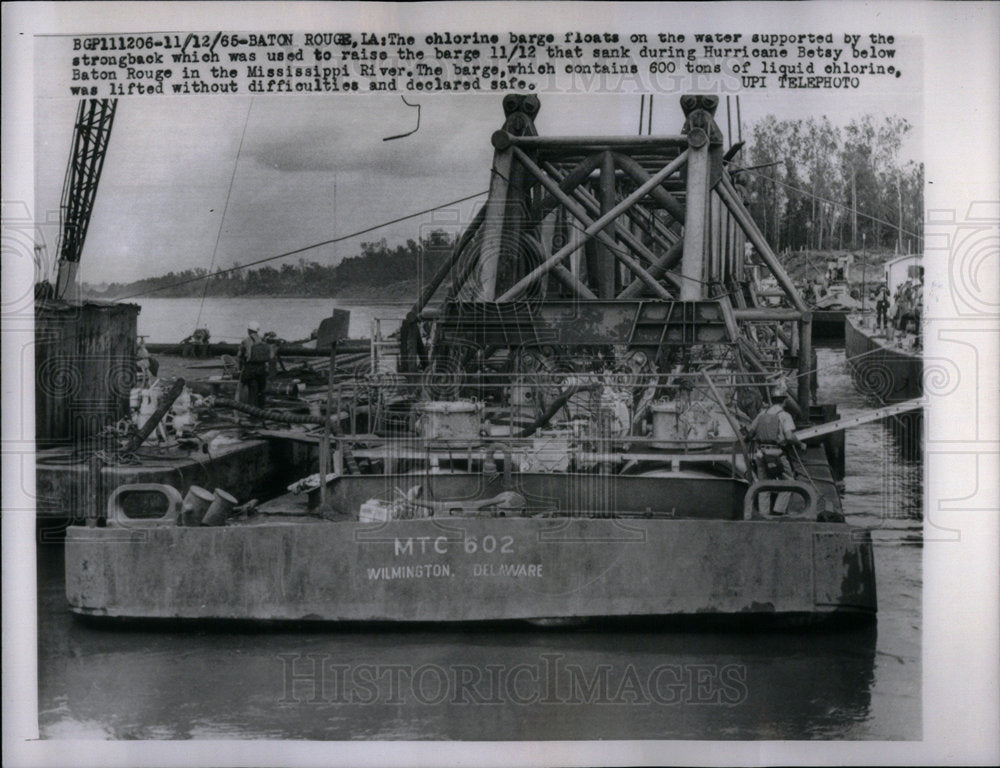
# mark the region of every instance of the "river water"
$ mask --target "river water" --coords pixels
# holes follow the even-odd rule
[[[163,299],[142,297],[134,300],[142,308],[138,318],[138,333],[152,343],[178,343],[198,328],[209,328],[213,342],[239,342],[246,334],[247,323],[255,320],[260,323],[262,332],[273,331],[281,338],[288,340],[307,339],[325,317],[329,317],[333,308],[348,309],[351,314],[348,334],[351,338],[370,337],[372,319],[378,317],[384,334],[394,332],[413,302],[381,303],[374,307],[369,303],[329,299],[299,298],[264,299],[260,298],[207,298],[204,302],[198,298]]]
[[[852,524],[873,529],[879,608],[877,627],[815,631],[667,631],[650,626],[542,629],[517,627],[388,629],[384,628],[319,629],[103,628],[73,619],[65,607],[61,543],[38,542],[39,725],[42,738],[187,739],[191,738],[526,740],[553,739],[919,739],[921,735],[921,463],[902,458],[890,429],[876,422],[848,431],[845,509]],[[842,416],[867,408],[852,387],[842,348],[819,348],[820,402],[837,402]],[[277,318],[294,315],[283,299],[255,312],[263,326],[295,339]],[[153,340],[175,341],[190,332],[175,325],[150,334]],[[331,302],[313,302],[315,323],[328,312]],[[379,313],[401,316],[406,309],[398,307]]]

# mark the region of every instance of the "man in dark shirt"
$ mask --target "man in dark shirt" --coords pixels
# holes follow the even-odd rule
[[[259,322],[253,321],[248,324],[247,336],[241,342],[237,357],[239,372],[239,401],[260,408],[265,408],[265,394],[268,363],[271,357],[271,347],[261,338]]]

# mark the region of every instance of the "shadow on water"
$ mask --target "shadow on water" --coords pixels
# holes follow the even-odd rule
[[[873,529],[879,597],[878,626],[768,629],[718,628],[609,623],[573,628],[529,628],[518,625],[442,627],[288,627],[95,625],[74,619],[65,606],[62,544],[47,539],[38,545],[39,721],[42,738],[127,738],[444,739],[920,739],[921,571],[921,466],[900,456],[881,424],[848,433],[845,510],[851,523]],[[821,399],[838,403],[842,414],[866,408],[843,371],[843,350],[820,350]]]
[[[233,631],[230,626],[94,624],[55,610],[61,601],[61,546],[40,547],[40,611],[47,614],[46,635],[40,638],[41,730],[45,737],[149,738],[270,737],[313,739],[381,738],[434,739],[822,738],[868,718],[876,657],[877,628],[747,631],[664,630],[649,623],[603,623],[580,628],[539,629],[513,625],[438,627],[268,627]]]

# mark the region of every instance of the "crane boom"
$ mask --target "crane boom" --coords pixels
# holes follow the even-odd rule
[[[55,293],[56,298],[63,298],[68,288],[75,283],[77,271],[105,158],[117,104],[117,99],[91,99],[80,102],[75,123],[71,153],[64,181],[60,206],[60,237],[58,249],[58,270]]]

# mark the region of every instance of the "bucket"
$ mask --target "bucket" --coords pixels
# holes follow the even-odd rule
[[[179,518],[181,524],[185,526],[196,526],[200,524],[214,499],[213,494],[201,487],[192,484],[184,498],[181,518]]]
[[[224,525],[238,501],[222,489],[215,489],[214,497],[210,505],[201,522],[202,525],[211,526],[217,526]]]

